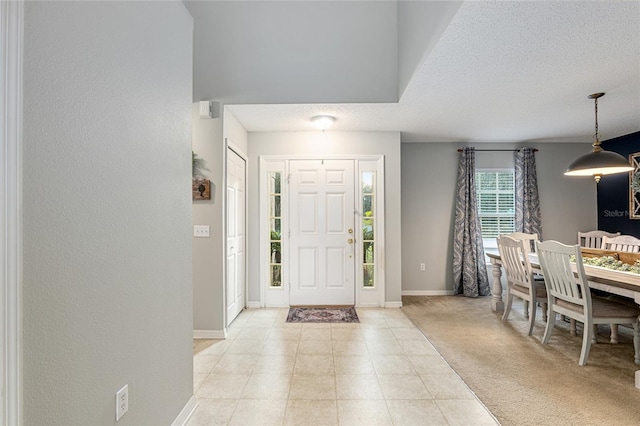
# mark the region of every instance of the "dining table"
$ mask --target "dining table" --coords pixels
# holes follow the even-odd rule
[[[584,268],[587,280],[590,287],[604,292],[625,297],[633,300],[636,304],[640,305],[640,274],[632,272],[611,269],[599,266],[590,265],[584,262]],[[492,269],[493,282],[491,290],[492,290],[491,310],[498,312],[504,312],[504,303],[502,299],[503,290],[502,281],[502,262],[500,255],[497,251],[489,251],[485,253],[489,259]],[[529,253],[528,255],[533,273],[542,274],[542,270],[536,253]],[[640,370],[635,371],[635,387],[640,389]],[[589,256],[598,255],[600,251],[597,249],[588,249]],[[600,254],[607,256],[610,252],[602,250]],[[640,360],[636,359],[635,363],[640,365]]]

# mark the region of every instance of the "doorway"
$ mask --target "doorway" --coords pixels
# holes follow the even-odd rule
[[[254,265],[259,268],[260,298],[259,303],[248,303],[253,307],[288,307],[294,305],[353,305],[361,307],[385,307],[385,226],[384,155],[339,155],[319,157],[274,155],[259,157],[259,215],[256,242],[259,246],[259,261]]]
[[[354,305],[355,301],[354,279],[355,275],[354,230],[355,203],[354,168],[354,160],[296,160],[290,162],[290,191],[289,206],[290,228],[290,286],[289,305]]]
[[[246,160],[234,150],[227,147],[227,183],[226,196],[227,218],[226,295],[226,327],[230,324],[245,307],[246,251]]]

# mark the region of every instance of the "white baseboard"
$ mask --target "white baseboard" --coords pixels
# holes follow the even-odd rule
[[[418,290],[414,291],[408,290],[401,292],[402,296],[443,296],[454,295],[454,290]]]
[[[193,330],[193,339],[224,339],[228,336],[226,330]]]
[[[396,301],[398,302],[385,302],[385,308],[401,308],[403,305],[401,301]]]
[[[190,419],[197,407],[197,402],[195,396],[192,396],[183,408],[171,425],[174,426],[182,426],[186,425],[189,419]]]
[[[259,309],[262,307],[260,303],[261,302],[247,302],[246,304],[246,308],[251,309]]]

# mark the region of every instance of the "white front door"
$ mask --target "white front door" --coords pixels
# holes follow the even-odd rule
[[[292,160],[290,164],[290,283],[290,305],[354,305],[355,299],[354,275],[355,271],[354,238],[354,160]]]
[[[229,325],[243,309],[245,305],[244,291],[245,287],[245,264],[246,260],[245,235],[246,181],[245,177],[246,169],[246,161],[231,149],[227,149],[227,276],[226,295],[227,325]]]

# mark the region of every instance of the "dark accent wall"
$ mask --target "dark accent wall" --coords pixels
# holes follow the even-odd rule
[[[599,229],[611,232],[620,232],[623,234],[632,235],[640,238],[640,220],[629,218],[629,176],[626,172],[621,174],[604,176],[598,185],[597,190],[598,228]],[[602,145],[605,150],[616,152],[628,158],[630,154],[640,152],[640,131],[613,139],[602,142]]]

